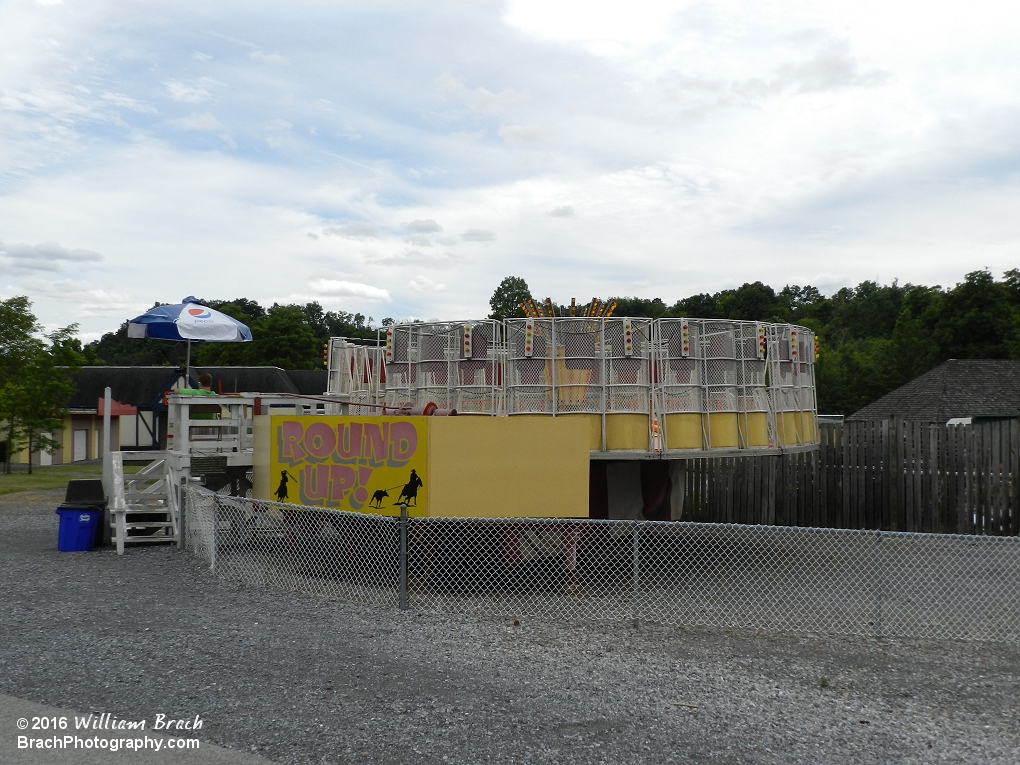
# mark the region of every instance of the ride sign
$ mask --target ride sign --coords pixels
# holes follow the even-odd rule
[[[425,516],[428,496],[426,418],[321,416],[272,416],[271,421],[270,464],[273,499],[280,502],[398,516],[400,503],[406,503],[411,516]]]

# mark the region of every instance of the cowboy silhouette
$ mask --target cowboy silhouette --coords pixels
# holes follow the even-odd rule
[[[281,470],[281,475],[280,482],[275,493],[278,502],[285,502],[288,498],[288,488],[287,490],[288,479],[296,481],[296,479],[285,470]]]
[[[416,497],[419,488],[423,488],[423,482],[417,474],[416,470],[412,469],[408,483],[403,488],[399,496],[396,504],[401,504],[401,501],[406,501],[407,504],[412,504],[410,500],[414,500],[413,504],[416,505]]]

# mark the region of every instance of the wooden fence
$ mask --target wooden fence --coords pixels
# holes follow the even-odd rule
[[[1020,535],[1020,421],[1012,420],[961,426],[893,420],[877,422],[855,422],[821,425],[821,445],[818,451],[777,456],[697,459],[687,461],[683,520],[777,525],[994,535]]]

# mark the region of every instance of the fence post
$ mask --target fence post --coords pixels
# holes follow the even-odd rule
[[[187,540],[185,533],[186,515],[188,510],[187,505],[188,498],[187,494],[186,487],[174,481],[167,479],[168,504],[176,506],[178,522],[177,532],[179,536],[177,546],[180,549],[188,549]]]
[[[399,609],[403,611],[407,609],[407,564],[408,553],[407,540],[408,524],[407,505],[403,503],[400,506],[399,533],[399,559],[398,563],[399,585]]]
[[[212,523],[211,570],[213,574],[217,573],[219,537],[219,520],[220,500],[218,495],[213,496],[211,519]]]
[[[178,549],[186,549],[186,527],[187,521],[186,516],[188,496],[187,495],[187,486],[184,479],[176,480],[168,480],[168,491],[174,496],[168,497],[168,503],[173,502],[177,504],[178,526]]]
[[[876,584],[875,603],[875,616],[874,621],[876,638],[883,638],[883,633],[884,583],[885,579],[884,560],[882,544],[882,532],[879,528],[877,532],[875,551],[875,580]]]
[[[639,521],[635,519],[633,523],[632,538],[632,600],[631,607],[633,624],[636,628],[638,625],[638,606],[640,571],[640,540],[639,536],[640,530]]]

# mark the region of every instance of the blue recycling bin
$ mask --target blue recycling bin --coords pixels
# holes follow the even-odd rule
[[[58,509],[55,511],[60,517],[58,537],[58,551],[65,552],[85,552],[93,550],[97,525],[101,512],[94,509]]]

